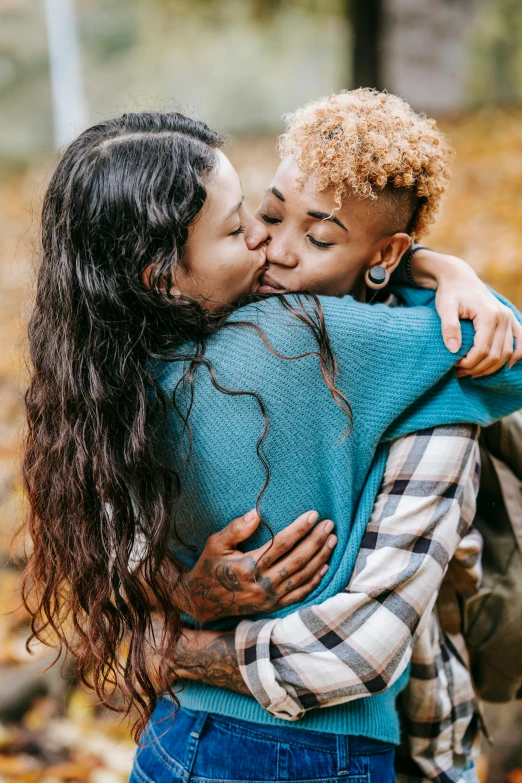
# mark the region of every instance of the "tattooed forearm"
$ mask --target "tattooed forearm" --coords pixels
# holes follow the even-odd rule
[[[235,636],[233,632],[219,633],[212,633],[206,645],[196,648],[190,643],[196,639],[195,633],[202,640],[204,632],[194,632],[179,645],[182,660],[181,669],[177,667],[176,674],[181,678],[196,679],[216,686],[230,689],[245,694],[251,694],[240,673],[235,646]]]

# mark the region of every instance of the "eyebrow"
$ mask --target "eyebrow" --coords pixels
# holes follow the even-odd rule
[[[340,227],[344,230],[348,232],[348,229],[344,225],[337,217],[332,214],[325,213],[321,212],[312,211],[308,211],[307,215],[313,218],[320,220],[326,220],[334,223]]]
[[[276,188],[272,186],[268,188],[266,192],[270,192],[279,200],[284,203],[285,202],[285,198],[281,192]]]
[[[232,208],[226,217],[224,221],[225,222],[226,222],[237,212],[238,212],[242,205],[244,200],[244,195],[239,203]]]

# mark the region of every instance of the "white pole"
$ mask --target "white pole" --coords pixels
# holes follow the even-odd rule
[[[55,146],[59,149],[68,143],[88,125],[88,110],[82,76],[77,27],[73,0],[44,0],[49,49],[51,87],[53,105]]]

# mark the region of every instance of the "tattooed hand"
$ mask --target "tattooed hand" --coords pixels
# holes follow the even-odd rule
[[[300,601],[314,589],[328,569],[326,564],[337,541],[331,533],[334,523],[326,520],[314,527],[318,517],[317,512],[306,512],[274,537],[272,541],[255,550],[244,553],[237,549],[238,543],[247,539],[259,525],[260,519],[256,511],[250,511],[245,516],[235,519],[221,531],[210,536],[199,559],[184,581],[183,609],[200,622],[236,615],[247,615],[267,612]]]

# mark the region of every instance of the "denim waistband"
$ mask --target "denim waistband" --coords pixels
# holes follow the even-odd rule
[[[182,735],[186,724],[191,723],[198,718],[202,720],[205,715],[216,725],[226,726],[237,732],[259,737],[269,740],[318,749],[327,752],[335,753],[339,752],[340,737],[346,747],[346,752],[352,755],[369,755],[387,752],[396,746],[377,740],[361,736],[348,736],[293,728],[290,722],[279,727],[251,722],[211,713],[198,712],[181,707],[173,718],[173,703],[167,699],[161,699],[158,703],[152,720],[155,726],[155,734],[161,734],[172,726],[171,720],[174,719],[177,732]]]
[[[396,746],[370,738],[358,736],[346,736],[293,728],[289,725],[280,727],[258,724],[217,715],[211,715],[212,719],[215,723],[237,728],[236,730],[277,742],[283,742],[322,750],[326,752],[337,752],[340,737],[348,743],[347,751],[351,755],[368,755],[385,752]]]

